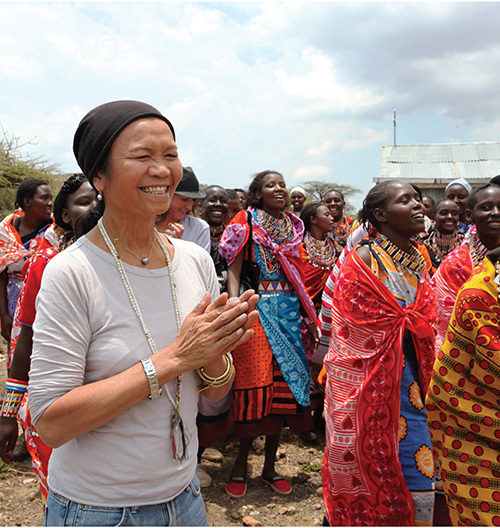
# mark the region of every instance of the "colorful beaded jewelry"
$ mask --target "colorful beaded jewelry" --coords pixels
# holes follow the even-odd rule
[[[325,240],[320,240],[315,238],[307,231],[304,236],[303,243],[307,253],[308,259],[312,266],[324,269],[332,269],[336,255],[334,241],[330,238],[325,236]]]
[[[278,245],[288,244],[293,238],[293,228],[289,217],[285,215],[278,219],[264,211],[259,209],[257,212],[257,222],[267,233],[271,240]],[[279,261],[277,256],[272,253],[271,249],[266,246],[262,245],[258,246],[261,259],[269,273],[274,273],[279,271]]]
[[[429,247],[440,263],[451,251],[452,251],[462,243],[463,236],[456,232],[448,235],[439,233],[437,230],[433,230],[430,234],[428,238],[424,243]]]
[[[375,240],[388,254],[396,264],[407,269],[411,273],[420,278],[423,274],[426,268],[426,263],[424,258],[416,248],[411,244],[407,252],[399,248],[389,240],[383,234],[378,234]]]
[[[467,242],[468,247],[473,261],[475,266],[483,261],[485,257],[489,250],[480,240],[477,231],[474,231],[470,236],[469,240]]]
[[[345,246],[347,242],[347,239],[350,233],[352,225],[352,219],[350,222],[344,215],[341,220],[337,223],[335,223],[332,233],[333,233],[333,239],[342,246]]]
[[[24,395],[27,391],[28,385],[28,381],[26,381],[8,378],[5,385],[5,393],[2,407],[0,412],[0,416],[10,418],[16,417],[22,402]]]

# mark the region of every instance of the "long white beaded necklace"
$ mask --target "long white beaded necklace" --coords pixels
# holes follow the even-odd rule
[[[114,245],[104,225],[101,217],[98,222],[99,229],[107,246],[115,260],[119,274],[135,314],[140,322],[143,331],[153,354],[157,352],[157,347],[146,325],[122,262]],[[166,386],[165,391],[173,407],[173,411],[171,423],[171,438],[173,446],[174,459],[178,460],[182,460],[186,457],[187,440],[185,435],[183,422],[180,413],[180,402],[181,394],[182,374],[177,376],[176,396],[175,402]],[[181,313],[178,298],[175,279],[168,250],[163,241],[155,229],[155,236],[165,255],[169,273],[169,277],[177,327],[178,332],[182,325]]]

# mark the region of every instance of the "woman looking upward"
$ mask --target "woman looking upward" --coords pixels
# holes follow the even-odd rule
[[[412,526],[432,524],[434,499],[433,483],[434,466],[430,439],[423,402],[432,369],[436,313],[434,293],[430,285],[425,261],[411,239],[423,230],[424,216],[418,192],[409,184],[397,181],[388,181],[379,184],[370,190],[363,203],[359,222],[377,229],[377,234],[359,243],[348,255],[336,279],[333,295],[331,347],[324,361],[328,375],[325,395],[326,443],[323,471],[323,485],[327,518],[330,525]]]
[[[250,258],[259,266],[259,319],[254,323],[255,337],[244,346],[236,348],[233,352],[236,369],[233,408],[236,435],[240,438],[239,450],[226,491],[231,497],[238,498],[245,496],[248,454],[254,438],[261,435],[266,435],[265,461],[262,476],[263,482],[280,495],[289,495],[292,489],[290,484],[275,471],[275,460],[282,427],[287,423],[297,434],[312,429],[309,392],[310,373],[301,338],[301,312],[307,322],[309,330],[316,337],[315,310],[303,284],[299,246],[303,236],[303,223],[297,216],[284,210],[287,204],[287,190],[283,175],[269,170],[256,174],[249,188],[252,239],[249,239],[250,229],[246,210],[238,213],[224,231],[220,246],[221,255],[228,261],[228,294],[235,297],[239,293],[243,258],[247,259],[247,243],[250,244]]]

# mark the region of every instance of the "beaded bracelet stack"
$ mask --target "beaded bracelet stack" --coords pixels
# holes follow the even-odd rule
[[[198,388],[200,392],[212,387],[220,387],[228,383],[232,378],[234,371],[235,371],[232,358],[227,352],[224,356],[226,360],[226,369],[222,375],[215,378],[210,376],[205,373],[203,367],[197,369],[198,374],[202,382]]]
[[[11,418],[16,417],[25,393],[27,392],[28,385],[28,381],[19,380],[8,378],[5,385],[5,394],[0,414],[0,416]]]

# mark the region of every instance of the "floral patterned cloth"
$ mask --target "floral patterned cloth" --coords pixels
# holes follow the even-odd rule
[[[375,260],[372,252],[372,269],[368,268],[355,251],[350,252],[336,280],[332,301],[332,336],[331,347],[324,361],[328,376],[325,399],[325,417],[328,424],[323,472],[323,486],[327,517],[330,525],[415,525],[416,515],[411,491],[432,490],[433,461],[428,441],[422,437],[422,419],[410,424],[408,418],[422,417],[422,394],[426,390],[432,369],[436,313],[435,297],[426,274],[422,282],[403,280],[378,247]],[[421,431],[411,438],[408,427]],[[417,476],[428,485],[414,484]],[[414,457],[412,462],[408,454],[412,448]],[[414,346],[414,352],[408,350],[410,341]],[[402,407],[404,420],[400,419]]]
[[[435,363],[433,375],[426,400],[428,419],[434,447],[438,454],[450,517],[454,526],[500,526],[500,329],[499,277],[492,262],[486,257],[459,292],[444,341]]]

